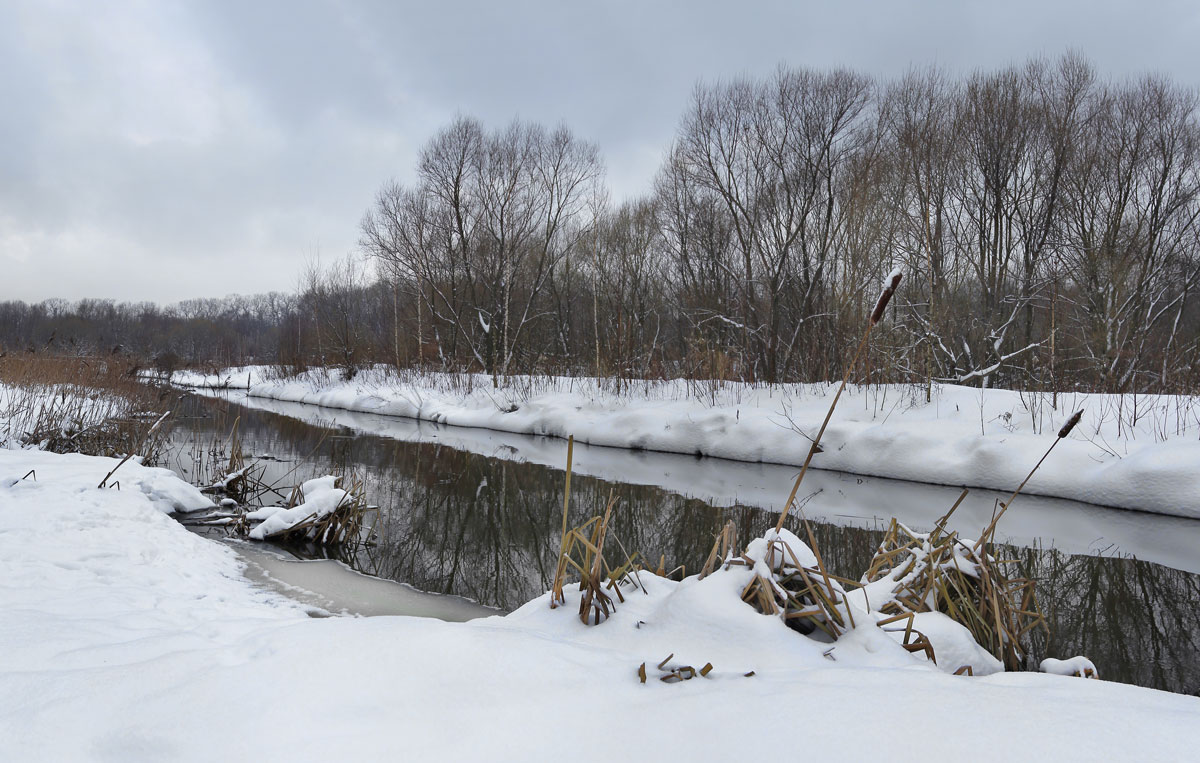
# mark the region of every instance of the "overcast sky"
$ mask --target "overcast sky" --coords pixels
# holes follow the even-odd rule
[[[1092,60],[1102,76],[1164,71],[1183,84],[1200,85],[1200,2],[933,2],[833,0],[826,2],[615,2],[611,0],[530,2],[230,1],[117,0],[70,2],[0,0],[0,299],[105,297],[168,302],[191,297],[292,289],[305,259],[318,254],[327,260],[355,250],[358,221],[383,181],[412,179],[416,152],[435,130],[460,111],[498,125],[515,117],[567,125],[602,148],[615,198],[646,190],[696,80],[768,73],[780,63],[813,67],[848,66],[884,77],[934,62],[961,73],[1077,48]]]

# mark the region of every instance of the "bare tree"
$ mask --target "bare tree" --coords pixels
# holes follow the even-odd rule
[[[781,338],[785,319],[800,320],[822,311],[833,242],[841,221],[837,189],[852,159],[870,137],[865,118],[874,88],[870,79],[844,70],[822,73],[782,68],[766,83],[743,80],[697,88],[680,128],[673,159],[697,191],[718,198],[731,224],[739,257],[738,282],[743,353],[763,359],[762,373],[768,381],[779,377],[781,359],[788,349]]]
[[[487,132],[477,121],[462,117],[440,133],[422,150],[417,187],[407,190],[392,182],[383,188],[362,223],[362,248],[385,264],[393,277],[410,281],[420,305],[428,310],[439,351],[457,360],[460,349],[494,377],[508,373],[512,360],[519,355],[530,326],[551,313],[541,301],[547,284],[559,263],[575,248],[584,229],[587,197],[602,182],[603,166],[594,146],[578,140],[563,126],[550,132],[537,125],[515,122],[498,132]],[[443,327],[450,332],[448,348],[439,335]]]
[[[1081,348],[1108,388],[1126,390],[1152,347],[1159,328],[1168,321],[1173,325],[1163,349],[1168,353],[1176,338],[1185,303],[1199,277],[1196,248],[1200,185],[1200,134],[1196,121],[1197,95],[1174,87],[1161,78],[1150,77],[1126,87],[1110,87],[1098,98],[1070,178],[1069,221],[1062,261],[1078,283],[1082,312],[1078,314]],[[1160,382],[1167,374],[1160,365]]]

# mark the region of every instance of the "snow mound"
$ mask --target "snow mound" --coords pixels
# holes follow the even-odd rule
[[[120,459],[88,456],[80,454],[55,454],[32,449],[19,450],[3,450],[4,459],[0,461],[0,486],[11,486],[18,482],[52,482],[81,490],[93,489],[120,463]],[[195,487],[184,481],[169,469],[143,466],[133,458],[121,465],[108,480],[109,489],[119,492],[137,491],[144,495],[152,506],[164,513],[188,513],[210,508],[216,505]]]
[[[311,479],[300,486],[301,502],[291,508],[277,506],[265,507],[249,513],[246,519],[262,522],[249,531],[249,538],[257,540],[263,540],[278,533],[287,531],[311,519],[318,519],[337,510],[349,495],[346,491],[337,486],[339,478],[329,475],[324,477]]]
[[[603,624],[585,627],[576,614],[580,590],[567,587],[568,606],[549,609],[549,592],[510,615],[456,623],[416,617],[310,618],[302,608],[246,582],[234,552],[182,528],[138,486],[138,469],[125,474],[121,489],[96,489],[112,460],[0,449],[0,474],[16,481],[0,483],[0,684],[0,732],[6,760],[49,760],[537,760],[553,757],[566,741],[596,739],[597,719],[581,709],[604,706],[602,727],[619,731],[571,748],[576,759],[726,760],[746,756],[747,740],[773,740],[801,716],[804,753],[826,759],[868,759],[886,748],[895,759],[959,758],[968,748],[977,759],[1011,759],[1011,745],[979,745],[979,740],[1015,740],[1049,760],[1185,760],[1200,746],[1200,704],[1194,698],[1103,681],[1068,681],[1037,673],[1003,673],[970,680],[945,674],[910,654],[866,618],[832,644],[799,636],[778,617],[760,615],[739,598],[755,571],[741,565],[677,582],[648,575]],[[286,725],[246,720],[231,733],[214,733],[214,713],[226,708],[253,713],[283,707],[290,719],[320,719]],[[669,671],[712,664],[712,671],[688,681],[661,681]],[[914,747],[886,747],[913,734],[914,725],[931,728]],[[38,478],[19,479],[32,467]]]
[[[1077,656],[1064,660],[1053,658],[1048,658],[1039,663],[1041,672],[1057,675],[1093,678],[1099,678],[1099,673],[1094,664],[1087,658],[1083,656]]]

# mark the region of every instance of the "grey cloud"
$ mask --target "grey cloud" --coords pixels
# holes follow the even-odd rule
[[[291,288],[304,258],[316,250],[335,257],[355,248],[358,221],[375,191],[387,178],[409,179],[419,145],[456,112],[471,113],[492,124],[520,117],[568,126],[602,147],[617,197],[646,190],[696,80],[767,73],[780,63],[821,67],[844,65],[882,76],[934,62],[961,73],[1076,48],[1114,76],[1159,69],[1188,84],[1200,82],[1191,44],[1200,28],[1192,3],[773,2],[409,3],[383,2],[227,2],[46,4],[19,1],[0,3],[0,265],[0,299],[97,296],[161,300]]]

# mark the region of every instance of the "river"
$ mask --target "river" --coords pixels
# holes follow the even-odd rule
[[[562,440],[441,426],[410,420],[257,399],[233,391],[216,398],[189,396],[176,418],[167,466],[201,482],[213,444],[227,438],[236,417],[244,451],[261,459],[268,480],[287,485],[334,471],[353,471],[365,478],[368,498],[380,507],[375,545],[328,553],[337,561],[287,569],[287,558],[321,558],[325,550],[230,541],[247,558],[259,581],[308,599],[315,607],[361,614],[417,614],[457,620],[512,609],[549,589],[559,548],[566,445]],[[1107,679],[1184,693],[1200,692],[1200,521],[1106,508],[1066,500],[1021,496],[1001,521],[1002,556],[1020,559],[1026,574],[1033,576],[1051,634],[1035,643],[1035,657],[1088,655]],[[575,445],[571,520],[574,525],[602,511],[611,493],[618,498],[612,536],[624,549],[691,573],[703,562],[721,525],[733,519],[742,543],[772,526],[798,469],[790,467]],[[958,497],[960,489],[814,470],[806,477],[800,500],[827,565],[844,577],[859,578],[893,515],[916,530],[928,530]],[[974,489],[949,523],[967,538],[987,524],[1002,494]],[[380,596],[378,578],[399,583]]]

